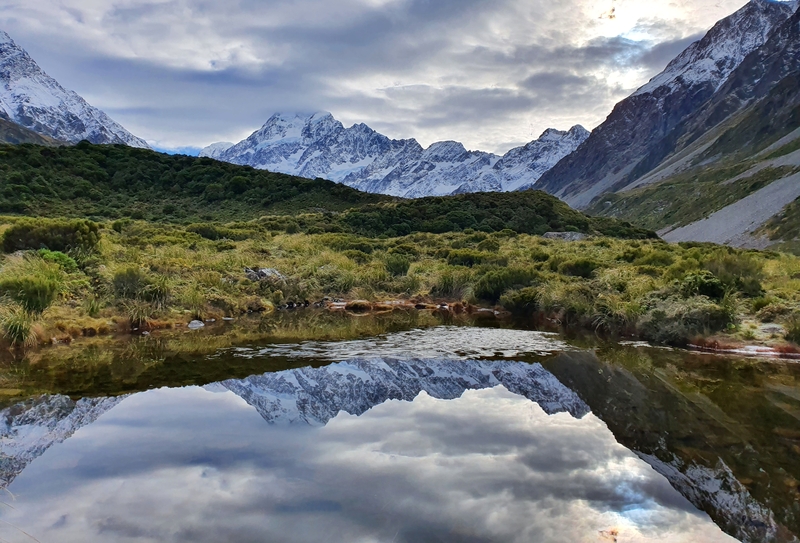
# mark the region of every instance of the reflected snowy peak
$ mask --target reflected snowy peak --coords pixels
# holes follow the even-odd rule
[[[399,360],[379,359],[353,360],[318,368],[302,368],[250,377],[246,379],[225,381],[221,384],[255,407],[264,419],[271,423],[325,425],[341,411],[354,415],[361,415],[375,406],[390,400],[412,401],[423,391],[436,399],[456,399],[466,391],[490,388],[502,385],[510,391],[538,403],[547,414],[568,412],[578,419],[589,413],[589,407],[573,392],[562,384],[540,365],[514,362],[463,361],[459,360]]]

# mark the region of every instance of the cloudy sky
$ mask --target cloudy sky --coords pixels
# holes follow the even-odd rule
[[[591,129],[604,119],[615,103],[664,68],[667,62],[721,18],[747,3],[741,0],[326,0],[0,0],[0,28],[9,33],[48,73],[160,149],[198,148],[215,141],[240,141],[277,111],[330,111],[346,125],[362,121],[392,138],[416,137],[423,145],[448,138],[463,141],[468,148],[502,152],[537,137],[546,127],[566,128],[579,123]]]

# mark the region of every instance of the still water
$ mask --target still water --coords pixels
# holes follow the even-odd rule
[[[81,377],[57,378],[51,367],[49,382],[69,383],[69,387],[16,400],[3,411],[0,426],[0,484],[7,490],[0,506],[0,539],[15,542],[173,542],[430,542],[652,542],[796,541],[800,511],[797,480],[800,476],[800,371],[795,363],[721,358],[638,346],[601,345],[589,350],[542,332],[488,328],[438,326],[351,340],[270,343],[223,349],[201,358],[149,356],[136,376],[125,374],[117,381],[132,389],[128,394],[98,394],[95,390],[114,388],[104,365],[93,361]],[[180,386],[190,364],[194,376],[206,365],[218,376],[221,368],[232,367],[232,378]],[[244,377],[241,368],[270,369]],[[164,386],[165,375],[172,376],[175,386]],[[87,393],[74,394],[78,380]]]

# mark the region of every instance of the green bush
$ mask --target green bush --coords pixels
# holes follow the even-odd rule
[[[20,306],[15,305],[13,306],[0,308],[0,328],[2,328],[3,336],[14,346],[28,347],[33,347],[37,344],[39,339],[35,332],[33,327],[35,322],[33,315]]]
[[[735,311],[724,299],[722,303],[716,303],[704,296],[697,296],[689,299],[669,298],[662,300],[652,299],[646,312],[639,320],[639,328],[642,335],[645,339],[658,343],[679,346],[685,346],[695,337],[702,335],[709,335],[726,329],[730,325],[735,323]]]
[[[493,252],[492,253],[500,251],[500,243],[493,239],[487,239],[482,241],[476,246],[479,251],[489,252]]]
[[[786,330],[784,338],[788,341],[800,345],[800,314],[796,313],[793,313],[786,319],[784,323]]]
[[[711,272],[707,270],[700,271],[687,274],[680,285],[680,290],[683,296],[687,298],[700,295],[715,300],[720,300],[724,297],[726,289],[722,282]]]
[[[18,303],[26,310],[35,313],[41,313],[49,307],[57,298],[60,293],[60,285],[59,283],[40,276],[16,277],[6,278],[0,279],[0,293],[4,294]]]
[[[538,288],[532,287],[527,287],[522,289],[509,291],[504,294],[500,297],[500,305],[515,316],[524,317],[532,316],[540,310],[539,302],[540,296]]]
[[[146,273],[139,268],[134,266],[129,266],[114,273],[112,280],[112,286],[115,293],[118,298],[129,299],[135,299],[141,297],[150,285],[149,279]]]
[[[531,259],[535,262],[546,262],[550,259],[551,255],[547,252],[540,249],[533,249],[531,252]]]
[[[757,311],[756,318],[765,323],[774,323],[781,317],[791,314],[792,309],[780,303],[774,303],[766,306]]]
[[[402,254],[389,254],[386,259],[386,268],[389,273],[394,276],[403,276],[407,274],[411,264],[411,260],[406,256]]]
[[[705,268],[713,273],[726,287],[734,289],[749,297],[758,297],[764,292],[761,283],[763,276],[763,264],[747,254],[733,253],[713,258],[706,262]]]
[[[431,290],[431,295],[452,299],[458,299],[462,300],[468,298],[471,293],[472,274],[471,270],[460,270],[445,270],[437,279]]]
[[[365,264],[371,261],[370,255],[362,251],[349,249],[342,252],[343,255],[352,260],[360,264]]]
[[[76,261],[71,257],[59,251],[53,251],[46,249],[40,249],[37,253],[39,257],[43,259],[44,261],[54,263],[58,265],[67,273],[74,273],[78,271],[78,266]]]
[[[11,226],[5,233],[3,237],[3,248],[6,253],[10,253],[21,250],[42,249],[64,252],[74,249],[93,250],[98,243],[100,236],[98,224],[91,221],[82,219],[68,220],[36,218],[38,219],[23,219]]]
[[[462,249],[460,250],[454,250],[450,252],[447,258],[448,264],[452,266],[464,266],[471,267],[485,262],[491,259],[491,255],[473,250],[467,249]]]
[[[486,300],[492,302],[497,302],[506,291],[513,288],[521,288],[531,286],[532,283],[538,280],[540,276],[538,272],[530,269],[520,268],[501,268],[489,271],[479,278],[475,285],[475,296],[479,299]]]
[[[634,264],[642,266],[647,266],[666,267],[672,265],[675,259],[673,254],[666,251],[658,250],[651,251],[635,259]]]
[[[558,267],[558,272],[564,275],[586,278],[590,278],[596,269],[601,267],[599,263],[589,258],[581,258],[573,260],[569,260],[561,263]]]
[[[40,313],[47,309],[65,290],[65,280],[63,270],[56,264],[45,261],[38,257],[27,257],[7,264],[0,276],[0,294],[12,299],[29,312]]]

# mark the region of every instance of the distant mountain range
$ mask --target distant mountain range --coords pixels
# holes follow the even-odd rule
[[[75,92],[67,90],[40,68],[33,59],[4,32],[0,31],[0,120],[14,123],[41,136],[68,143],[76,143],[84,139],[97,144],[123,144],[135,147],[150,148],[145,141],[134,136],[100,110],[91,106]],[[9,143],[44,143],[29,133],[16,129],[19,134],[4,140]],[[0,138],[8,132],[2,130]]]
[[[582,126],[576,126],[566,132],[549,129],[537,140],[510,151],[502,157],[481,151],[469,151],[460,143],[453,141],[438,142],[425,149],[414,139],[392,140],[361,123],[347,129],[328,112],[310,114],[280,113],[273,115],[263,127],[238,144],[216,143],[203,150],[201,155],[237,164],[310,178],[321,177],[364,191],[412,198],[484,191],[511,191],[532,186],[542,174],[579,146],[590,134]]]

